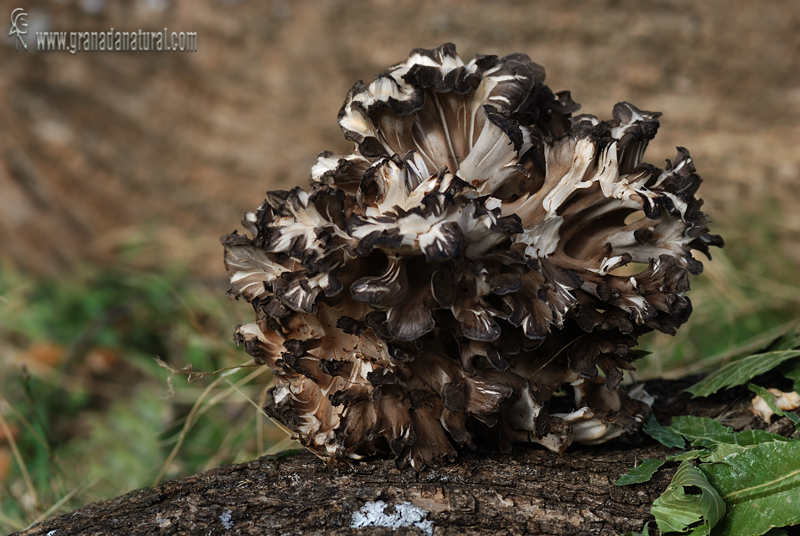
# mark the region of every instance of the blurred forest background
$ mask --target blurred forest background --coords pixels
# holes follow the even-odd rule
[[[350,152],[335,119],[350,85],[404,59],[412,48],[455,42],[462,57],[523,52],[546,68],[551,89],[569,89],[583,111],[607,119],[615,102],[626,100],[641,108],[663,112],[660,131],[644,159],[661,167],[678,145],[688,147],[705,182],[699,192],[726,245],[693,283],[694,316],[676,337],[647,336],[643,346],[652,353],[640,366],[636,378],[701,371],[795,320],[800,309],[800,26],[800,2],[597,0],[569,2],[373,0],[369,1],[105,0],[0,1],[0,287],[0,533],[20,529],[38,519],[161,480],[247,459],[288,446],[283,435],[258,412],[270,374],[261,367],[230,371],[187,383],[185,374],[171,379],[168,367],[208,372],[245,363],[247,356],[230,340],[234,327],[252,316],[247,304],[227,301],[220,236],[238,227],[242,214],[259,206],[266,190],[305,185],[317,152]],[[198,33],[198,52],[35,52],[35,31],[163,30]],[[7,21],[17,6],[28,12],[30,50],[15,52]]]

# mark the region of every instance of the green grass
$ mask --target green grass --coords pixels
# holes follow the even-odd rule
[[[742,214],[741,218],[713,228],[725,237],[726,247],[712,250],[713,261],[702,258],[705,267],[704,274],[692,278],[690,295],[694,310],[687,324],[681,327],[675,337],[654,332],[640,339],[640,348],[653,353],[637,363],[637,379],[661,376],[675,377],[704,370],[728,360],[738,351],[757,350],[800,318],[800,275],[795,264],[782,253],[784,247],[774,229],[780,229],[781,213],[765,207],[763,212],[756,214]]]
[[[263,454],[284,437],[254,406],[261,406],[264,388],[272,378],[265,367],[247,367],[208,376],[198,375],[189,383],[187,371],[213,371],[246,363],[249,357],[231,341],[233,328],[250,317],[248,305],[233,303],[224,296],[223,282],[218,288],[193,282],[178,271],[163,276],[120,270],[93,270],[61,280],[38,279],[5,267],[0,274],[0,439],[10,430],[11,439],[0,440],[0,490],[0,534],[18,530],[53,513],[69,511],[95,500],[113,497],[132,489],[153,485],[156,481],[195,473],[223,464],[249,460]]]
[[[249,357],[232,343],[233,327],[252,318],[248,304],[232,302],[225,297],[221,266],[219,285],[197,282],[178,269],[159,275],[121,268],[95,268],[57,280],[37,278],[0,265],[0,529],[2,533],[23,529],[34,521],[163,480],[195,473],[223,464],[243,461],[290,446],[284,435],[256,409],[263,404],[263,392],[271,377],[266,367],[246,368],[188,380],[187,371],[216,371],[245,363]],[[675,337],[652,333],[641,340],[641,349],[653,352],[637,364],[636,378],[674,376],[700,371],[729,360],[732,348],[746,348],[749,340],[753,351],[800,314],[800,276],[792,262],[781,256],[779,239],[772,230],[779,222],[764,215],[744,217],[731,225],[714,227],[726,237],[726,249],[716,251],[703,276],[693,278],[691,295],[695,311]]]

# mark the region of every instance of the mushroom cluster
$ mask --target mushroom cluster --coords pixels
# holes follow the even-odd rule
[[[623,373],[640,354],[633,349],[640,334],[653,330],[672,334],[690,316],[689,276],[703,270],[690,251],[723,245],[721,238],[708,234],[709,222],[695,193],[701,181],[685,148],[662,169],[641,160],[658,127],[658,113],[642,111],[626,102],[615,105],[611,121],[574,113],[579,107],[566,92],[553,93],[544,83],[545,71],[522,53],[501,57],[480,55],[465,65],[450,43],[431,50],[418,49],[367,85],[359,80],[350,91],[337,118],[346,138],[356,143],[352,155],[320,154],[310,173],[311,190],[269,191],[263,204],[241,222],[249,234],[222,237],[231,296],[249,301],[256,312],[256,322],[239,326],[234,337],[256,361],[272,368],[275,382],[264,410],[316,454],[335,459],[390,453],[400,465],[434,465],[457,456],[456,446],[475,447],[478,442],[507,450],[514,442],[534,442],[560,453],[573,442],[595,444],[635,430],[651,413],[646,393],[620,389]]]

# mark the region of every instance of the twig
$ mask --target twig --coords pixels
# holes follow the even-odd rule
[[[26,530],[30,528],[34,525],[46,519],[65,503],[78,493],[82,493],[86,491],[97,483],[100,479],[95,479],[85,485],[74,488],[61,499],[50,507],[48,510],[43,513],[26,527]]]
[[[37,492],[35,488],[24,461],[19,450],[13,435],[4,416],[2,411],[0,411],[0,428],[2,428],[5,435],[11,448],[15,458],[21,470],[23,478],[30,493],[33,496],[36,507],[39,508],[40,504]]]
[[[185,438],[193,423],[192,419],[198,411],[203,401],[213,388],[223,381],[226,376],[235,372],[233,369],[224,373],[207,386],[198,398],[191,410],[182,429],[177,442],[158,474],[152,486],[159,485],[169,467],[172,463],[181,447]]]

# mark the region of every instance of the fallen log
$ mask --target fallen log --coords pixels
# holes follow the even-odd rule
[[[463,453],[454,464],[416,471],[410,468],[398,470],[392,461],[379,459],[334,467],[306,452],[289,451],[238,465],[226,466],[87,506],[74,512],[49,519],[23,532],[19,536],[206,534],[477,534],[618,535],[630,530],[641,531],[650,517],[650,505],[667,486],[676,468],[663,468],[649,483],[623,487],[613,483],[643,458],[662,457],[671,450],[643,437],[638,444],[618,442],[602,446],[575,448],[560,456],[540,448],[520,447],[507,454],[479,451]],[[724,416],[724,422],[738,430],[766,426],[749,412],[750,394],[744,389],[732,390],[714,398],[693,400],[682,391],[692,380],[650,381],[645,388],[658,397],[654,410],[661,423],[676,415]]]

